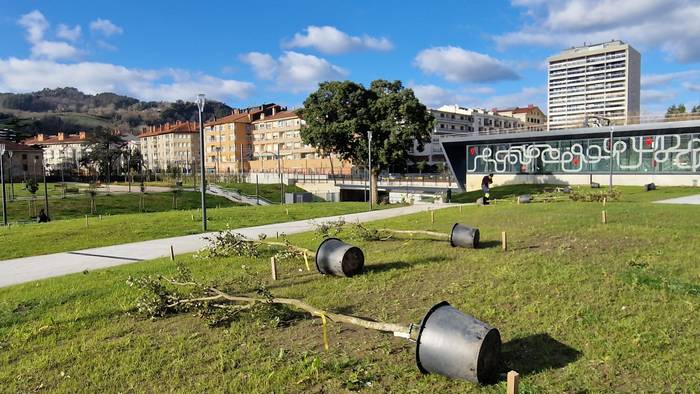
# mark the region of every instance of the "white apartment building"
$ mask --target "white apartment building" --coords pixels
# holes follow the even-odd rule
[[[163,125],[155,126],[151,126],[145,129],[139,136],[144,168],[156,172],[166,171],[170,167],[178,167],[184,172],[188,172],[199,160],[198,127],[195,122],[178,122],[174,123],[167,123]]]
[[[482,109],[470,108],[466,108],[455,105],[447,105],[436,109],[429,109],[435,120],[435,126],[431,133],[431,142],[424,145],[424,149],[419,151],[417,142],[414,142],[414,147],[410,153],[416,161],[426,160],[431,165],[437,162],[445,162],[445,157],[438,139],[441,135],[458,134],[471,135],[492,132],[498,130],[522,128],[525,125],[523,121],[513,117],[501,115],[495,112]]]
[[[32,138],[23,141],[23,144],[30,145],[38,145],[42,147],[43,151],[43,155],[47,170],[51,172],[56,171],[78,171],[81,167],[80,162],[83,156],[89,149],[89,142],[86,132],[82,131],[77,134],[68,134],[60,132],[56,135],[51,135],[39,134]]]
[[[587,116],[594,115],[608,118],[615,124],[635,123],[640,111],[640,71],[641,55],[627,43],[616,40],[604,43],[571,48],[548,59],[548,130],[555,130],[578,127],[582,127]]]

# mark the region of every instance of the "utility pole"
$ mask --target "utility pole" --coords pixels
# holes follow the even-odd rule
[[[45,195],[44,200],[44,208],[47,218],[50,218],[49,211],[48,190],[47,185],[45,160],[42,153],[42,171],[43,175],[44,191]]]
[[[12,174],[13,167],[13,161],[12,163],[13,155],[14,151],[9,151],[7,152],[9,159],[9,169],[10,187],[11,185],[10,194],[10,200],[14,202],[15,196],[14,192],[13,173]]]
[[[281,170],[281,165],[280,148],[280,144],[277,144],[277,154],[278,168],[280,184],[281,192],[280,200],[281,204],[285,204],[284,200],[285,198],[284,193],[284,189],[283,176]]]
[[[201,184],[201,199],[202,221],[202,225],[203,231],[207,231],[206,197],[206,188],[205,165],[205,152],[204,135],[202,119],[202,115],[205,103],[205,94],[199,94],[196,100],[196,103],[198,107],[199,120],[200,158]]]
[[[372,130],[368,131],[368,167],[369,171],[368,175],[369,185],[369,198],[368,196],[369,204],[369,209],[371,212],[372,208],[372,201],[373,197],[372,188],[372,169],[371,152],[372,134]],[[376,184],[375,187],[376,189]]]
[[[7,227],[7,217],[6,196],[5,184],[4,169],[4,161],[5,145],[0,143],[0,182],[2,189],[2,203],[3,221],[3,225]]]

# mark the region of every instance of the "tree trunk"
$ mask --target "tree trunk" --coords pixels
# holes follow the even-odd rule
[[[372,204],[377,204],[378,200],[378,177],[379,173],[378,172],[373,170],[371,175],[370,190],[370,198],[372,202]]]

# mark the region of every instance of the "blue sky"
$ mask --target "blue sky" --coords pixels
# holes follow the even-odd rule
[[[533,104],[546,108],[546,58],[566,47],[615,39],[625,40],[642,52],[642,112],[659,113],[672,103],[700,104],[700,2],[687,0],[609,0],[415,1],[273,1],[261,2],[153,1],[0,1],[0,91],[27,92],[47,87],[74,86],[88,93],[111,91],[149,100],[191,99],[199,91],[234,106],[247,106],[269,101],[297,107],[321,79],[348,79],[367,84],[375,78],[400,79],[428,105],[455,104],[488,108]]]

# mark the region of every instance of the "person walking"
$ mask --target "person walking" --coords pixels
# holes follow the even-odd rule
[[[490,186],[493,182],[493,178],[494,174],[490,173],[482,178],[481,187],[483,195],[483,202],[484,206],[489,204],[490,194]]]

